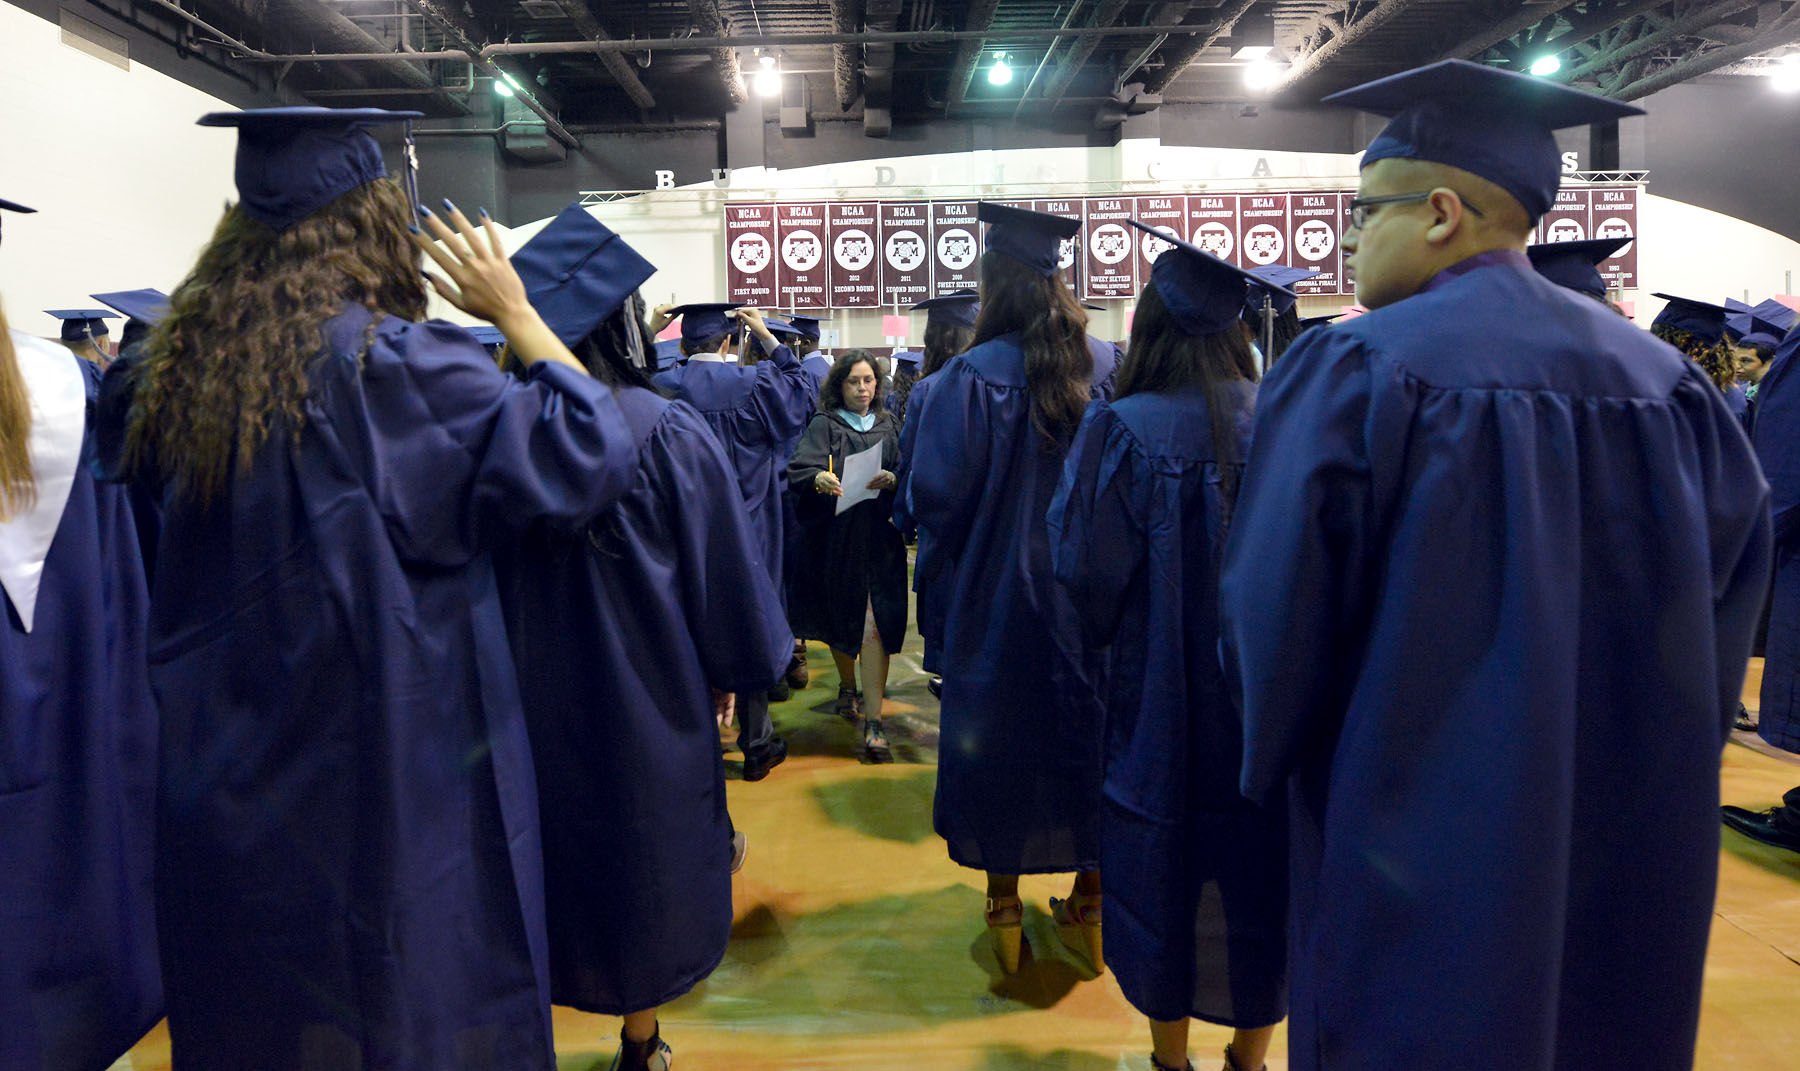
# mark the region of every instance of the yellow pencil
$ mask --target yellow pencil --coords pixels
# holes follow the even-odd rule
[[[835,475],[832,468],[833,464],[833,458],[830,456],[828,456],[828,474]]]

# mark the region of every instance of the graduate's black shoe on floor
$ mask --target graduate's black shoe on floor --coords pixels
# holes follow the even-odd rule
[[[1723,821],[1726,826],[1764,844],[1800,853],[1800,816],[1787,807],[1777,807],[1763,812],[1755,812],[1742,808],[1728,805],[1721,808]]]
[[[792,696],[792,690],[786,681],[782,680],[768,690],[766,697],[770,703],[787,702]]]
[[[1224,1063],[1222,1071],[1253,1071],[1253,1070],[1241,1067],[1228,1043],[1224,1052]],[[1259,1069],[1253,1069],[1256,1071],[1267,1071],[1267,1066],[1265,1062]]]
[[[1749,713],[1744,704],[1740,701],[1734,723],[1734,728],[1743,731],[1751,731],[1757,728],[1757,722]]]
[[[621,1033],[621,1046],[610,1067],[610,1071],[669,1071],[673,1067],[672,1048],[660,1038],[659,1025],[657,1033],[645,1042],[632,1042]]]
[[[805,648],[803,643],[797,643],[794,654],[784,675],[784,680],[791,690],[796,691],[804,690],[810,682],[810,676],[805,655]]]
[[[759,781],[766,777],[771,770],[782,763],[788,756],[788,749],[784,739],[780,737],[773,737],[767,745],[752,752],[745,752],[743,767],[743,780],[749,782]]]
[[[927,685],[928,690],[933,697],[941,700],[943,683],[943,677],[934,675],[928,680]]]

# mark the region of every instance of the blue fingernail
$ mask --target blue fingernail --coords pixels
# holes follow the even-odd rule
[[[420,228],[415,224],[408,223],[408,231],[413,234],[418,234],[422,233]]]
[[[479,215],[483,218],[490,218],[488,212],[484,207],[478,208]]]
[[[420,216],[426,218],[430,218],[432,214],[429,209],[422,205],[419,205],[417,209]]]
[[[445,211],[450,212],[456,211],[455,207],[451,201],[447,198],[443,198],[442,204]]]

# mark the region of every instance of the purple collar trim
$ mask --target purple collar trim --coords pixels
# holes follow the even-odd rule
[[[1532,271],[1531,262],[1524,252],[1507,249],[1490,251],[1472,256],[1440,272],[1427,283],[1421,292],[1427,292],[1448,284],[1460,276],[1483,268],[1495,266],[1509,266],[1521,271]]]

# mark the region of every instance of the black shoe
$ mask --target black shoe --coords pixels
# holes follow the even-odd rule
[[[657,1032],[646,1042],[639,1043],[630,1041],[621,1031],[621,1045],[610,1067],[610,1071],[670,1071],[673,1065],[672,1051],[669,1045],[660,1038],[660,1023]]]
[[[1740,701],[1734,723],[1734,729],[1742,731],[1754,731],[1757,727],[1757,722],[1749,713],[1744,704]]]
[[[1753,812],[1743,808],[1728,805],[1721,808],[1723,822],[1727,827],[1764,844],[1800,853],[1800,820],[1783,806],[1760,812]]]
[[[787,702],[792,696],[792,690],[785,680],[778,682],[766,692],[766,698],[771,703]]]
[[[933,697],[941,700],[942,695],[943,679],[941,676],[932,676],[928,681],[927,686],[928,690]]]
[[[788,755],[788,749],[784,739],[778,736],[771,739],[767,744],[753,752],[746,750],[743,765],[743,780],[749,782],[759,781],[766,777],[771,770],[785,761]]]
[[[805,658],[805,649],[803,644],[798,644],[795,653],[784,675],[784,680],[791,690],[796,691],[804,690],[808,686],[810,679],[809,671]]]

